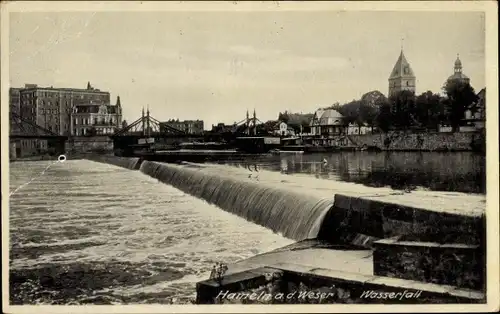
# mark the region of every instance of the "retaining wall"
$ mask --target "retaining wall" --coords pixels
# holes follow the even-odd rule
[[[374,146],[382,150],[403,151],[472,151],[472,145],[475,140],[480,139],[482,135],[477,132],[433,133],[423,133],[419,134],[399,132],[400,133],[353,135],[348,136],[355,146]]]

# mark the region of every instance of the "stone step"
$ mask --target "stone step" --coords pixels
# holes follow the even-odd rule
[[[397,238],[384,239],[373,242],[373,271],[375,275],[439,284],[450,285],[457,287],[484,291],[486,280],[485,278],[484,255],[479,245],[457,244],[443,244],[431,242],[407,241],[402,238],[399,239]]]
[[[282,272],[276,269],[263,267],[237,273],[226,275],[219,279],[211,279],[200,282],[198,282],[196,286],[197,293],[196,304],[215,304],[230,300],[237,298],[237,296],[233,297],[234,294],[241,291],[247,291],[257,287],[264,286],[275,278],[281,276]],[[241,300],[244,304],[246,300]]]

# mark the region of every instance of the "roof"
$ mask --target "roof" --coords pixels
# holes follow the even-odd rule
[[[456,72],[448,78],[448,81],[453,80],[467,80],[465,81],[471,80],[466,75],[460,72]]]
[[[389,79],[404,77],[410,77],[414,79],[415,75],[413,71],[402,50],[401,51],[400,55],[390,75]]]
[[[101,104],[83,103],[85,104],[81,104],[75,105],[76,109],[76,113],[98,113],[101,106],[105,106],[108,114],[114,114],[118,113],[118,109],[117,111],[118,106],[114,105],[106,104]],[[87,110],[80,110],[83,108],[87,108]]]
[[[89,89],[69,88],[63,88],[47,87],[43,87],[35,85],[31,85],[29,84],[23,88],[20,88],[21,91],[28,90],[38,90],[51,91],[78,92],[90,93],[103,94],[109,94],[109,92],[107,91],[102,91],[98,89]]]
[[[319,120],[321,126],[322,125],[342,125],[343,123],[342,119],[343,117],[337,110],[333,109],[326,109],[321,116]]]
[[[324,109],[318,109],[314,114],[311,120],[310,121],[310,126],[312,126],[314,124],[315,120],[319,120],[324,112],[326,110]]]

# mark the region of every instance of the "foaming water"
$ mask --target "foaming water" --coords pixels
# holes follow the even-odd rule
[[[10,191],[19,190],[10,197],[10,295],[12,304],[72,304],[187,303],[195,297],[195,282],[207,278],[212,265],[217,262],[232,263],[289,244],[293,242],[266,229],[220,209],[141,173],[106,164],[83,160],[71,160],[61,163],[43,162],[19,162],[10,164]],[[32,179],[29,184],[19,187]]]
[[[170,184],[185,192],[207,201],[248,220],[268,228],[288,238],[296,240],[302,240],[316,237],[319,231],[320,220],[328,209],[333,206],[333,197],[323,198],[313,194],[287,189],[282,189],[276,186],[243,180],[231,174],[231,167],[219,168],[217,172],[210,173],[206,171],[202,172],[203,168],[165,164],[154,162],[144,161],[140,167],[141,171],[165,183]]]

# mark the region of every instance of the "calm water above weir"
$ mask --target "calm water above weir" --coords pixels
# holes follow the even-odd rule
[[[264,169],[276,171],[287,169],[288,173],[300,173],[309,174],[318,178],[360,183],[375,187],[388,186],[398,189],[403,189],[407,185],[425,188],[437,191],[449,191],[485,194],[486,190],[485,168],[486,164],[486,157],[467,152],[443,153],[425,152],[339,152],[337,153],[311,154],[283,153],[278,156],[274,156],[259,158],[254,161],[233,161],[224,163],[242,165],[240,166],[250,165],[252,170],[254,162]],[[326,159],[326,164],[322,161]]]
[[[10,163],[10,296],[12,304],[65,304],[188,303],[195,295],[195,282],[208,278],[211,267],[218,261],[230,263],[292,243],[271,231],[217,208],[139,172],[84,160],[59,163],[50,161]]]

